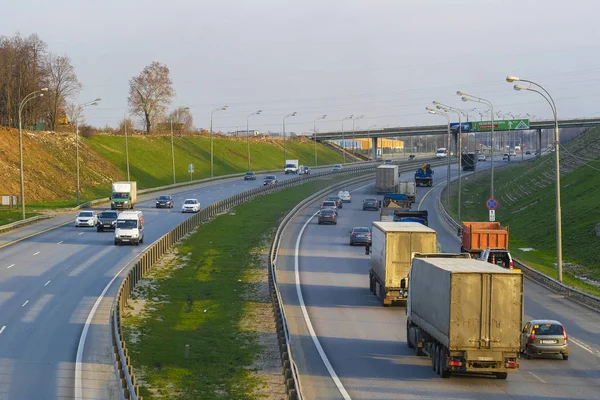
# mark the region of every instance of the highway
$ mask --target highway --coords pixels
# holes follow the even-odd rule
[[[339,213],[338,225],[319,226],[313,216],[318,208],[318,201],[301,211],[291,222],[283,233],[277,265],[277,276],[285,306],[292,343],[292,354],[301,374],[301,388],[305,399],[519,399],[523,400],[552,399],[600,399],[600,314],[560,296],[531,281],[525,283],[525,318],[549,318],[563,321],[570,338],[570,359],[564,362],[560,356],[520,361],[520,370],[503,380],[482,376],[453,376],[449,379],[440,379],[432,370],[429,357],[418,357],[406,345],[406,324],[404,307],[383,307],[368,288],[368,257],[364,253],[364,247],[349,247],[349,230],[355,226],[370,226],[372,221],[378,219],[378,212],[361,210],[362,198],[374,195],[373,183],[363,187],[355,186],[351,205],[346,203]],[[429,211],[429,225],[437,231],[439,242],[444,252],[458,252],[460,244],[455,232],[449,230],[437,214],[436,205],[442,187],[417,188],[417,205]],[[436,168],[435,185],[446,178],[445,167]],[[401,179],[410,179],[413,174],[405,174]]]
[[[65,225],[7,246],[8,241],[35,232],[35,225],[0,236],[5,247],[0,248],[0,399],[72,399],[74,395],[74,368],[79,339],[85,322],[93,305],[107,284],[128,262],[136,258],[147,246],[190,216],[179,211],[184,198],[198,198],[203,207],[227,197],[262,185],[263,174],[255,181],[243,181],[242,177],[202,184],[170,191],[141,196],[135,209],[143,211],[145,218],[145,244],[138,246],[113,246],[113,232],[96,232],[96,228],[77,228],[72,224]],[[84,398],[103,399],[115,398],[116,381],[111,362],[110,345],[108,341],[108,310],[115,294],[109,291],[96,316],[92,321],[84,357]],[[172,209],[154,209],[154,199],[160,194],[173,194],[176,206]],[[44,229],[69,220],[74,221],[75,213],[38,225]],[[289,179],[293,175],[276,174],[280,180]],[[112,287],[116,290],[120,279]]]

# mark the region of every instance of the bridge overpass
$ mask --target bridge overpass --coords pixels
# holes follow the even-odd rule
[[[447,125],[442,125],[417,126],[407,127],[394,127],[382,129],[346,131],[341,131],[319,132],[316,136],[317,141],[350,139],[353,138],[368,138],[372,140],[373,158],[376,159],[377,138],[390,137],[404,137],[447,134],[448,130]],[[578,128],[594,127],[600,125],[600,118],[593,118],[585,119],[567,119],[558,121],[559,128]],[[530,121],[528,130],[512,130],[509,132],[518,132],[536,130],[538,134],[537,149],[541,150],[542,129],[554,129],[555,124],[554,120],[544,120],[540,121]],[[457,145],[457,133],[453,131],[455,146]],[[490,131],[470,131],[482,134],[488,133]],[[309,136],[311,140],[315,140],[315,134]],[[495,130],[495,132],[508,132],[505,130]]]

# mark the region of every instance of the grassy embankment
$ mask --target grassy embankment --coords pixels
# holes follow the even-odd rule
[[[0,210],[0,226],[12,223],[21,220],[21,216],[22,214],[20,210]],[[39,213],[31,212],[26,212],[26,219],[34,216],[39,215]]]
[[[145,399],[158,399],[165,396],[171,399],[203,398],[208,399],[253,399],[264,398],[270,393],[255,361],[266,358],[275,363],[274,379],[280,385],[282,381],[279,354],[271,349],[270,355],[259,343],[265,343],[265,337],[271,337],[276,350],[272,309],[269,295],[264,293],[266,282],[266,257],[272,235],[280,219],[299,201],[347,176],[316,181],[265,196],[240,206],[206,224],[176,247],[176,255],[162,266],[157,266],[137,289],[136,302],[130,304],[130,314],[124,319],[125,337],[135,371],[142,384],[141,392]],[[184,348],[187,343],[191,347],[189,359],[184,359]],[[262,281],[263,297],[258,296]],[[144,306],[144,311],[139,313],[140,304]]]
[[[550,276],[556,277],[556,215],[554,161],[554,152],[539,160],[497,169],[495,173],[495,196],[501,205],[496,212],[496,220],[510,227],[510,250],[514,257]],[[579,277],[600,281],[600,238],[595,235],[595,225],[600,222],[600,208],[597,204],[600,193],[600,175],[596,168],[600,168],[600,149],[594,146],[600,136],[600,128],[584,135],[564,146],[561,152],[561,191],[563,258],[563,282],[569,285],[600,296],[600,287],[587,283]],[[484,202],[489,198],[490,171],[482,171],[463,179],[462,208],[462,219],[466,221],[488,221],[488,212]],[[456,220],[457,198],[453,196],[451,214]],[[534,248],[531,252],[520,249]],[[581,164],[584,159],[588,165]]]

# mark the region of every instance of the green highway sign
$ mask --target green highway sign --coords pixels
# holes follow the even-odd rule
[[[529,119],[518,119],[514,120],[500,120],[494,121],[494,131],[502,131],[521,130],[530,129],[529,123]],[[475,131],[491,131],[491,121],[482,121],[480,122],[472,122]]]

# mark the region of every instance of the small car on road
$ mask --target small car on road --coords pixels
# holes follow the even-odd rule
[[[332,224],[336,225],[337,223],[337,214],[333,209],[329,208],[325,208],[320,210],[318,218],[318,223],[319,225],[326,224]]]
[[[392,160],[390,159],[386,159],[385,161],[384,159],[384,164],[392,164]]]
[[[93,211],[80,211],[76,218],[75,225],[77,227],[93,227],[97,225],[97,216],[95,212]]]
[[[160,195],[156,200],[156,208],[173,208],[174,204],[172,197],[173,196],[167,195]]]
[[[341,198],[342,202],[349,203],[351,203],[351,195],[349,191],[339,191],[337,195]]]
[[[380,207],[378,200],[375,198],[367,198],[363,200],[362,205],[362,210],[372,210],[379,211]]]
[[[300,172],[300,173],[305,175],[309,175],[311,174],[311,170],[308,166],[304,166]]]
[[[510,154],[508,153],[504,153],[503,156],[502,160],[505,160],[510,161]]]
[[[343,208],[343,204],[342,199],[338,196],[330,196],[325,200],[330,201],[335,201],[336,203],[337,208],[339,209]]]
[[[341,171],[343,168],[341,164],[336,164],[332,167],[332,171]]]
[[[263,182],[263,186],[276,184],[278,181],[275,175],[268,175],[264,178]]]
[[[525,155],[531,155],[531,151],[529,150],[528,149],[525,153]]]
[[[118,216],[118,212],[115,210],[106,210],[101,212],[101,213],[97,215],[97,231],[100,232],[107,230],[115,230]]]
[[[246,174],[244,176],[244,180],[256,180],[256,174],[253,172],[246,172]]]
[[[183,202],[182,207],[182,213],[190,212],[194,212],[195,213],[200,211],[201,205],[198,199],[187,199]]]
[[[486,161],[486,156],[483,154],[479,154],[478,157],[478,161]]]
[[[525,354],[526,358],[530,359],[536,356],[549,354],[562,355],[563,360],[568,360],[569,355],[568,338],[565,328],[559,321],[553,320],[537,320],[533,319],[526,323],[523,328],[521,334],[521,352]]]
[[[329,208],[329,209],[333,209],[337,216],[338,212],[338,208],[337,205],[335,201],[327,201],[327,200],[323,202],[321,206],[321,210]]]
[[[366,227],[353,227],[350,236],[350,246],[357,244],[361,244],[363,245],[367,244],[371,244],[372,240],[370,228]]]

